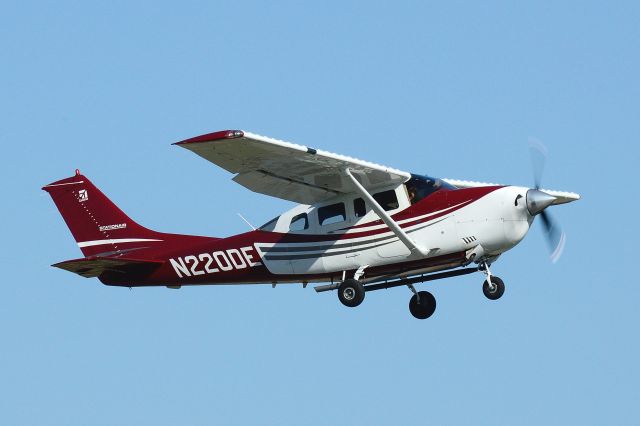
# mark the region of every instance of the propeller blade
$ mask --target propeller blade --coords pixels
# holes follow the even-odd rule
[[[540,215],[549,247],[551,253],[550,256],[552,262],[556,263],[563,253],[566,242],[566,235],[558,225],[555,220],[553,220],[548,212],[542,211]]]
[[[533,174],[534,174],[534,189],[540,189],[543,174],[547,156],[549,152],[542,142],[534,138],[529,138],[530,158],[531,158]]]
[[[542,142],[534,138],[529,138],[530,157],[531,159],[534,178],[534,190],[527,191],[527,207],[532,215],[539,215],[541,218],[545,235],[550,251],[550,258],[553,263],[558,261],[563,253],[566,242],[566,235],[557,223],[545,209],[552,203],[553,197],[539,190],[541,186],[542,178],[548,154],[548,150]]]

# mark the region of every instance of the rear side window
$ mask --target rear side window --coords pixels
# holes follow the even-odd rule
[[[309,226],[307,213],[302,213],[292,218],[289,228],[290,231],[300,231],[308,229]]]
[[[395,191],[396,190],[387,190],[389,191],[384,191],[373,195],[373,197],[384,210],[387,211],[395,209],[399,207],[399,205]]]
[[[279,216],[275,218],[266,223],[259,228],[261,230],[270,232],[274,230],[276,225],[279,218]]]
[[[354,211],[355,217],[359,218],[365,216],[367,211],[365,203],[363,199],[361,198],[356,198],[353,203],[354,205]]]
[[[344,221],[346,220],[346,216],[345,207],[344,203],[338,203],[318,208],[318,220],[321,225],[327,225]]]

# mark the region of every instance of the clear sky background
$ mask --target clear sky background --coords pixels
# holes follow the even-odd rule
[[[2,190],[0,268],[0,423],[34,425],[389,424],[567,425],[640,424],[640,374],[637,191],[640,131],[640,8],[637,2],[323,2],[91,2],[3,1],[0,6],[0,127]],[[170,143],[210,131],[238,128],[411,171],[445,177],[527,185],[533,183],[526,140],[535,136],[550,149],[544,181],[545,187],[582,193],[583,201],[551,209],[569,237],[560,263],[551,264],[538,222],[525,240],[492,267],[508,284],[504,297],[495,303],[482,296],[480,274],[420,285],[437,296],[438,308],[433,318],[418,322],[408,312],[409,289],[401,288],[371,293],[357,310],[342,307],[334,293],[318,294],[299,285],[136,289],[114,288],[48,266],[81,255],[49,196],[39,187],[72,174],[77,167],[139,223],[160,231],[226,236],[248,230],[236,212],[260,225],[292,204],[250,192],[230,180],[231,174]]]

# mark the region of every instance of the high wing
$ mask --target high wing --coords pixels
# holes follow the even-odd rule
[[[230,172],[235,174],[234,181],[253,191],[283,199],[305,204],[314,204],[344,193],[354,192],[353,184],[343,170],[348,169],[367,190],[407,181],[410,177],[409,173],[353,158],[274,139],[238,130],[227,130],[194,137],[174,144],[187,149]]]
[[[540,189],[542,191],[557,198],[552,204],[555,205],[567,203],[578,200],[581,198],[579,194],[573,192],[557,191],[556,190]],[[499,184],[472,181],[449,179],[442,179],[446,182],[460,189],[465,188],[479,187],[488,186],[495,186]]]

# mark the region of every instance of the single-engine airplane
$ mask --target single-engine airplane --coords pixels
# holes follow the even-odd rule
[[[539,189],[539,177],[534,188],[442,179],[410,173],[368,162],[239,130],[227,130],[203,135],[175,143],[234,174],[233,180],[250,190],[301,204],[249,232],[222,238],[161,233],[146,228],[133,221],[77,170],[74,176],[54,182],[42,188],[50,194],[83,254],[83,258],[65,261],[52,265],[88,277],[96,277],[106,285],[133,287],[160,286],[179,288],[184,285],[237,284],[320,283],[314,290],[320,292],[337,290],[340,302],[349,308],[361,305],[367,292],[406,285],[413,293],[409,305],[410,313],[421,320],[430,317],[436,309],[435,297],[427,291],[416,291],[413,284],[477,272],[484,273],[483,292],[488,299],[496,300],[504,294],[504,282],[489,271],[492,263],[524,238],[537,214],[541,217],[555,258],[559,255],[565,243],[564,234],[550,217],[545,208],[581,199],[579,194]]]

